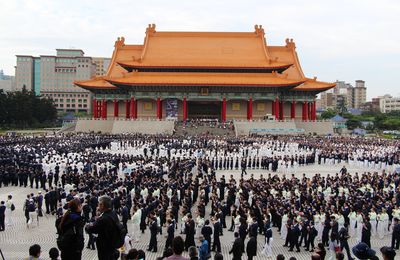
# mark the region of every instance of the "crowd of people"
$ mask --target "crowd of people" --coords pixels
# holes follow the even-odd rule
[[[400,245],[400,176],[397,170],[400,164],[400,142],[392,140],[345,137],[268,136],[260,137],[213,138],[136,135],[108,135],[77,134],[61,136],[35,137],[0,137],[0,187],[12,185],[39,189],[37,194],[28,194],[23,206],[28,228],[44,214],[56,215],[57,244],[63,259],[81,259],[83,248],[97,249],[98,259],[116,259],[117,254],[126,259],[142,259],[132,245],[140,240],[143,233],[150,232],[149,251],[162,253],[164,259],[186,259],[179,255],[186,251],[202,260],[208,259],[214,250],[220,258],[222,235],[230,231],[233,243],[230,247],[233,260],[246,256],[249,260],[260,254],[273,258],[272,247],[274,243],[289,247],[288,251],[311,251],[312,259],[336,258],[337,252],[342,251],[351,260],[359,252],[372,252],[371,237],[391,237],[392,244],[387,249],[389,255],[393,255]],[[309,177],[299,172],[299,166],[328,163],[339,168],[325,177],[319,174]],[[4,209],[2,231],[9,225],[13,225],[14,203],[11,195],[1,203],[0,212]],[[358,167],[360,172],[350,174],[345,167],[340,167],[345,163]],[[266,170],[258,179],[246,171],[250,169]],[[351,236],[356,238],[358,248],[350,250],[348,240]],[[234,178],[233,170],[240,172],[242,177]],[[218,169],[228,174],[217,178]],[[89,234],[88,242],[84,240],[84,232]],[[159,245],[159,240],[165,240],[165,247]],[[263,248],[256,246],[261,239]]]

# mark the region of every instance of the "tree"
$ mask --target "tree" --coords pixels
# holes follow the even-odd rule
[[[57,112],[52,100],[41,98],[37,96],[31,91],[27,91],[25,87],[21,91],[6,94],[0,90],[0,122],[2,127],[14,127],[21,128],[51,126],[55,121],[57,116]]]
[[[336,113],[333,109],[329,108],[321,114],[321,118],[324,119],[330,119],[336,115]]]
[[[347,128],[350,130],[352,130],[356,128],[360,128],[362,126],[361,121],[357,120],[359,119],[353,118],[351,118],[346,121]]]

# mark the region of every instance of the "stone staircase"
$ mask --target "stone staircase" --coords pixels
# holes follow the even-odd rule
[[[182,136],[194,136],[203,135],[224,136],[235,136],[235,133],[233,123],[228,123],[224,124],[213,122],[185,122],[179,121],[175,123],[175,135]]]

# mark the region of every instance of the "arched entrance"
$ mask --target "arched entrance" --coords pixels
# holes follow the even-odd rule
[[[191,119],[216,119],[221,120],[221,110],[222,106],[221,101],[187,101],[187,108],[188,118]]]

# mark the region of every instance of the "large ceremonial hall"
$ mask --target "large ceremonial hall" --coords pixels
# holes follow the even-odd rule
[[[76,86],[89,90],[93,95],[93,119],[169,119],[184,121],[190,119],[214,119],[224,122],[228,120],[260,120],[267,119],[308,121],[316,121],[316,95],[335,86],[335,84],[320,81],[315,77],[306,77],[302,70],[293,39],[286,39],[285,44],[281,46],[268,46],[264,28],[257,24],[252,32],[188,32],[158,31],[153,23],[147,27],[143,44],[126,44],[123,36],[116,41],[110,66],[105,76],[99,77],[84,81],[75,81]]]

